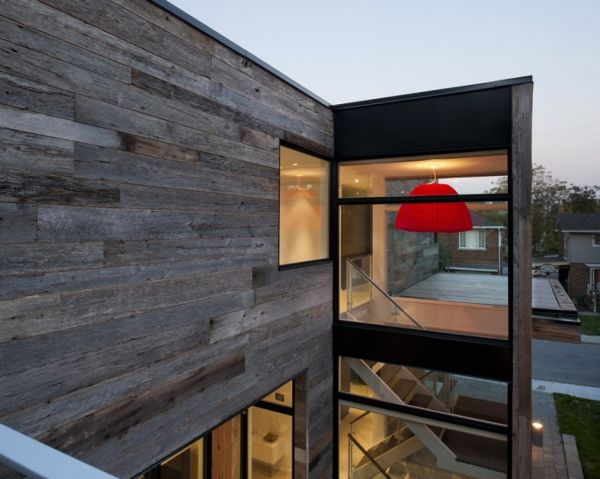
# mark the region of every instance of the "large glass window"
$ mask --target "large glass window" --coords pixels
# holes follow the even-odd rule
[[[328,258],[329,218],[328,212],[329,198],[329,162],[320,158],[283,146],[280,149],[280,213],[279,236],[279,265],[286,265],[324,259]]]
[[[409,231],[397,227],[398,217],[406,205],[341,205],[340,210],[340,318],[344,320],[505,339],[508,335],[508,257],[507,236],[508,218],[506,202],[462,203],[473,229],[484,224],[481,228],[467,231],[468,237],[461,239],[461,232],[431,232]],[[419,204],[428,208],[435,214],[436,203]]]
[[[508,157],[505,151],[466,153],[447,155],[393,158],[353,161],[341,164],[339,170],[339,198],[374,197],[408,196],[415,186],[423,183],[435,181],[449,185],[460,194],[479,194],[492,191],[496,193],[507,193],[507,173]]]
[[[339,365],[339,391],[346,393],[419,408],[500,424],[507,424],[508,385],[501,381],[478,378],[466,375],[411,366],[400,365],[347,357],[341,357]]]

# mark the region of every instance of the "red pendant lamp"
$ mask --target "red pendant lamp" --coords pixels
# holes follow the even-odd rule
[[[472,230],[472,219],[465,202],[438,202],[436,203],[408,203],[401,206],[398,211],[395,224],[396,229],[414,232],[452,233]],[[419,185],[410,192],[409,196],[447,196],[458,195],[457,191],[449,185],[432,182]]]

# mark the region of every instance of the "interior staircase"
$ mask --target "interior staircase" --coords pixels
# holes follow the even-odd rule
[[[490,479],[506,478],[504,454],[506,444],[499,440],[433,426],[402,418],[403,426],[368,448],[363,447],[355,434],[349,433],[349,439],[362,455],[361,459],[351,466],[350,479],[439,477],[444,478],[457,477],[453,473],[463,476]],[[391,403],[414,406],[444,412],[452,412],[453,402],[444,402],[439,398],[444,396],[444,388],[451,388],[452,384],[449,379],[438,389],[434,391],[425,385],[425,381],[429,374],[419,369],[352,358],[344,358],[345,362],[358,377],[370,388],[379,399]],[[425,449],[435,457],[435,467],[416,464],[405,460]],[[368,412],[357,419],[363,421]]]

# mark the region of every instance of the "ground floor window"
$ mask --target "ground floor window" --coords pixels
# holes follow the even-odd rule
[[[137,479],[293,479],[293,440],[294,406],[293,387],[294,381],[289,381],[253,405],[218,426],[188,446],[180,450],[143,474]]]

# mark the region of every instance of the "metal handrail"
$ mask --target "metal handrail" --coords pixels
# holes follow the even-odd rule
[[[0,423],[0,464],[4,464],[10,468],[31,479],[63,479],[67,478],[88,479],[118,479],[114,476],[109,474],[23,434]]]
[[[420,329],[425,330],[425,328],[419,323],[399,305],[396,301],[369,277],[360,267],[355,264],[353,259],[349,258],[348,257],[347,262],[353,267],[373,286],[386,298],[403,313]],[[347,286],[350,287],[350,285]]]
[[[359,449],[381,473],[387,479],[392,479],[391,477],[381,466],[370,454],[356,439],[351,433],[348,433],[348,437],[350,441],[356,445]]]
[[[369,412],[371,411],[366,411],[351,421],[350,424],[351,426],[355,423],[361,419],[365,416],[371,413]]]

